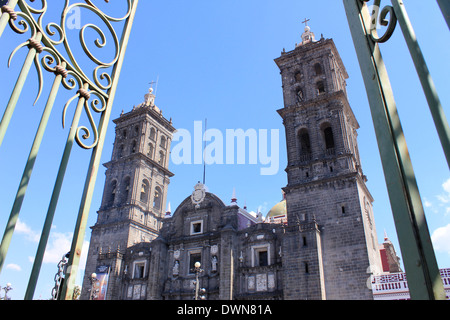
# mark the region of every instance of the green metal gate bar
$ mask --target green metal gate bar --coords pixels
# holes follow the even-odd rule
[[[16,16],[16,12],[15,14],[14,9],[17,4],[18,0],[10,0],[7,6],[2,7],[2,14],[0,18],[0,37],[1,37],[6,26],[10,20],[11,19],[15,20],[14,19]]]
[[[400,121],[388,75],[380,51],[379,44],[388,40],[394,31],[397,20],[394,8],[390,6],[384,7],[380,12],[380,21],[383,26],[388,26],[385,34],[379,37],[375,28],[378,18],[375,13],[371,15],[366,4],[369,0],[343,0],[346,13],[367,93],[388,191],[410,291],[411,299],[445,299],[445,293],[434,253],[421,199]],[[373,7],[380,8],[380,0],[376,0]],[[390,20],[385,20],[389,14]]]
[[[65,73],[63,72],[59,72],[56,76],[45,108],[34,140],[26,166],[23,173],[18,192],[17,192],[10,219],[11,225],[15,225],[20,211],[31,176],[33,169],[44,134],[56,97],[58,91]],[[66,66],[66,62],[62,62],[60,70],[65,70]],[[11,230],[8,235],[8,245],[11,240],[12,234]],[[6,252],[1,254],[2,260],[6,254]],[[35,259],[35,265],[37,260],[39,259]],[[3,249],[3,242],[2,247]],[[6,244],[5,249],[6,251]]]
[[[39,78],[39,90],[36,101],[38,100],[42,91],[43,80],[42,67],[54,75],[53,83],[20,183],[0,247],[0,273],[3,266],[40,147],[61,84],[68,90],[79,90],[66,104],[63,111],[63,127],[65,123],[66,111],[71,102],[78,98],[77,105],[57,176],[29,281],[25,299],[32,299],[34,293],[57,204],[74,142],[84,149],[92,150],[91,157],[77,221],[74,230],[74,236],[69,261],[69,266],[63,291],[62,299],[72,299],[75,279],[89,211],[104,142],[121,70],[137,6],[139,0],[122,0],[129,5],[126,14],[122,17],[112,17],[103,12],[91,0],[70,4],[71,0],[65,0],[60,24],[50,23],[44,26],[41,19],[48,9],[47,0],[41,0],[41,7],[36,7],[22,0],[10,0],[8,4],[1,8],[0,25],[0,38],[8,23],[14,32],[21,34],[31,30],[32,37],[12,51],[9,63],[16,52],[27,45],[29,50],[23,66],[4,112],[0,125],[0,147],[2,143],[32,65],[35,65]],[[92,78],[80,66],[75,58],[75,54],[71,51],[66,31],[66,19],[69,12],[75,7],[91,11],[102,20],[114,40],[115,56],[111,63],[102,62],[91,53],[85,44],[84,30],[90,28],[96,31],[100,37],[95,43],[98,48],[102,48],[106,43],[106,39],[101,28],[91,23],[84,25],[80,30],[80,41],[86,57],[96,64]],[[79,126],[80,116],[84,111],[93,131],[84,126]],[[123,23],[123,31],[118,35],[112,23]],[[93,118],[92,110],[100,115],[98,127]],[[94,142],[88,146],[84,143],[92,134]],[[39,53],[47,53],[39,63]],[[15,24],[20,17],[19,23],[20,27]],[[101,83],[99,79],[107,82],[107,84]],[[52,33],[50,27],[57,31]],[[110,74],[105,70],[112,69]],[[81,130],[85,134],[80,136]]]
[[[17,81],[1,121],[0,124],[0,147],[2,143],[11,119],[21,93],[23,88],[29,72],[35,60],[38,53],[38,46],[31,46]],[[38,43],[42,40],[42,35],[39,31],[37,34],[28,41],[29,45],[33,43]],[[36,42],[31,42],[34,40]]]
[[[5,111],[1,122],[0,123],[0,147],[4,137],[20,95],[24,86],[27,77],[35,58],[37,52],[37,48],[30,48],[27,56],[15,86],[8,104]],[[20,186],[16,198],[13,208],[10,215],[0,247],[0,272],[1,272],[12,237],[18,218],[21,204],[25,195],[25,191],[29,181],[28,173],[32,169],[30,165],[28,165]],[[34,40],[40,41],[42,35],[39,32]]]
[[[449,28],[450,30],[450,1],[446,0],[437,0],[439,6],[441,10]]]
[[[67,272],[61,295],[67,300],[71,300],[73,296],[74,286],[76,278],[87,222],[90,207],[94,190],[95,183],[99,167],[107,129],[112,109],[112,106],[115,96],[119,78],[124,60],[125,53],[136,13],[138,0],[135,0],[131,9],[129,18],[124,28],[122,35],[121,43],[122,49],[113,71],[113,82],[109,94],[110,97],[105,111],[102,115],[99,125],[100,130],[99,142],[93,151],[87,175],[81,203],[76,224],[71,250],[71,254],[68,263],[68,272]]]
[[[392,0],[393,9],[397,18],[405,39],[414,63],[426,97],[441,143],[447,162],[450,168],[450,129],[433,81],[424,58],[411,23],[407,14],[405,6],[402,0]]]
[[[42,233],[37,252],[33,266],[31,275],[25,296],[25,300],[32,300],[37,282],[40,269],[43,259],[52,223],[56,209],[66,171],[73,145],[75,141],[75,137],[82,111],[85,103],[89,98],[87,92],[88,85],[86,83],[81,91],[80,89],[77,95],[79,98],[72,124],[66,144],[57,176],[50,202]]]

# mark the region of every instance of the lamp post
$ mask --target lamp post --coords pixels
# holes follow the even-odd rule
[[[91,291],[90,295],[89,300],[95,300],[93,299],[97,298],[97,293],[99,292],[99,288],[97,288],[97,285],[99,281],[97,278],[97,274],[96,273],[92,273],[89,279],[91,283]]]
[[[201,263],[197,261],[194,265],[194,270],[196,275],[195,288],[195,295],[194,299],[197,300],[206,300],[206,299],[205,295],[202,294],[207,293],[206,292],[205,288],[200,288],[199,281],[199,274],[205,270],[201,269]]]
[[[12,299],[8,297],[8,292],[14,288],[11,287],[11,283],[7,283],[6,285],[7,286],[2,289],[5,291],[5,297],[4,295],[3,300],[8,300]]]

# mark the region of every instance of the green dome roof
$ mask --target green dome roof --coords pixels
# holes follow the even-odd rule
[[[268,213],[266,217],[266,219],[268,219],[272,217],[283,216],[281,215],[286,215],[287,212],[286,207],[286,200],[283,200],[274,206],[272,208]]]

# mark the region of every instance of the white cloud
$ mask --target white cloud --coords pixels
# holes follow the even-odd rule
[[[18,220],[15,227],[15,233],[16,231],[18,235],[19,234],[25,235],[27,240],[33,242],[38,243],[40,238],[40,234],[31,229],[27,224],[18,219]]]
[[[55,264],[59,263],[65,254],[70,251],[73,233],[64,233],[53,231],[57,228],[52,225],[53,232],[51,232],[46,248],[45,255],[44,253],[43,263],[50,263]],[[40,234],[34,230],[24,222],[19,219],[16,224],[15,230],[18,234],[25,235],[27,240],[33,242],[38,243],[40,239]],[[87,253],[89,245],[88,240],[83,243],[82,255],[80,259],[80,267],[84,269],[87,257]],[[33,262],[35,257],[29,256],[28,261]]]
[[[441,203],[441,206],[450,202],[450,179],[449,177],[442,185],[442,187],[445,192],[444,194],[438,195],[436,196],[437,198]]]
[[[445,192],[446,190],[447,194],[450,194],[450,178],[446,180],[442,185],[442,186],[444,190]]]
[[[53,232],[50,236],[49,241],[47,245],[43,260],[43,263],[50,263],[57,264],[63,257],[66,253],[70,251],[72,238],[72,233],[67,233]]]
[[[257,212],[253,211],[251,211],[248,213],[255,217],[257,217]]]
[[[426,199],[424,199],[424,203],[423,203],[425,207],[432,207],[432,203]]]
[[[73,235],[72,233],[67,233],[53,232],[50,236],[49,242],[47,246],[44,256],[43,263],[49,263],[56,264],[60,262],[65,254],[69,252],[71,248]],[[79,270],[78,272],[83,273],[85,268],[89,247],[89,241],[84,240],[83,244],[80,259],[78,266]]]
[[[19,265],[11,263],[12,264],[8,264],[6,267],[6,269],[8,269],[16,271],[21,271],[22,269]]]
[[[449,254],[450,254],[450,224],[447,225],[439,228],[434,231],[431,236],[434,248],[437,251],[445,252]]]
[[[428,199],[424,197],[423,200],[423,206],[428,210],[434,213],[438,214],[442,213],[446,216],[450,215],[450,178],[447,179],[447,180],[442,183],[441,188],[442,186],[442,191],[438,194],[433,197],[438,200],[436,201],[431,201]]]
[[[449,196],[447,195],[438,195],[436,196],[439,201],[443,204],[447,204],[449,201]]]
[[[262,213],[264,217],[265,214],[267,214],[268,210],[268,202],[267,201],[263,202],[263,204],[259,205],[258,208],[258,212]]]

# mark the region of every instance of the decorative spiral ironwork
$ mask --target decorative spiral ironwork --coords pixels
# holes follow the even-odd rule
[[[371,37],[373,41],[379,43],[383,43],[389,40],[393,34],[397,24],[397,18],[394,11],[393,7],[388,5],[383,7],[380,12],[381,5],[381,0],[374,0],[374,4],[371,6],[372,10],[370,13],[371,17],[370,26]],[[386,27],[385,33],[381,36],[378,35],[377,28],[378,23],[382,26]],[[367,3],[371,0],[359,0],[363,3]],[[389,20],[385,19],[389,14]]]
[[[127,6],[126,12],[123,16],[115,17],[103,11],[90,0],[71,4],[69,0],[65,0],[61,15],[60,23],[51,22],[44,25],[44,17],[48,10],[48,0],[19,0],[17,4],[21,11],[17,11],[9,6],[2,7],[2,11],[10,15],[9,25],[13,31],[19,34],[24,34],[30,31],[31,37],[13,50],[9,58],[8,65],[9,66],[15,54],[23,47],[33,48],[36,50],[35,65],[37,70],[39,82],[39,89],[35,103],[39,100],[43,87],[44,78],[42,72],[42,67],[49,72],[63,75],[62,85],[69,90],[77,89],[77,94],[68,101],[63,110],[63,126],[68,105],[77,98],[81,97],[85,83],[89,86],[88,96],[83,96],[85,100],[85,112],[92,130],[84,126],[80,126],[77,131],[76,140],[81,147],[87,149],[95,148],[98,141],[98,129],[93,117],[93,112],[100,113],[105,112],[109,95],[108,91],[112,85],[112,68],[118,60],[121,51],[119,37],[112,23],[119,23],[126,20],[130,16],[132,8],[132,0],[126,0]],[[85,24],[79,28],[79,44],[85,54],[82,58],[91,62],[95,66],[89,70],[85,70],[78,61],[79,57],[73,52],[68,35],[69,28],[67,22],[70,14],[77,11],[87,10],[101,20],[102,27],[92,23]],[[94,31],[98,38],[92,44],[99,49],[107,49],[107,39],[113,39],[112,59],[108,61],[97,56],[90,49],[86,33],[89,29]],[[82,142],[93,135],[94,143],[87,145]],[[42,40],[37,40],[37,35],[42,36]],[[39,54],[45,54],[43,58],[39,59]],[[96,98],[89,102],[91,96]],[[62,67],[63,61],[66,68]],[[103,0],[108,4],[108,0]]]

